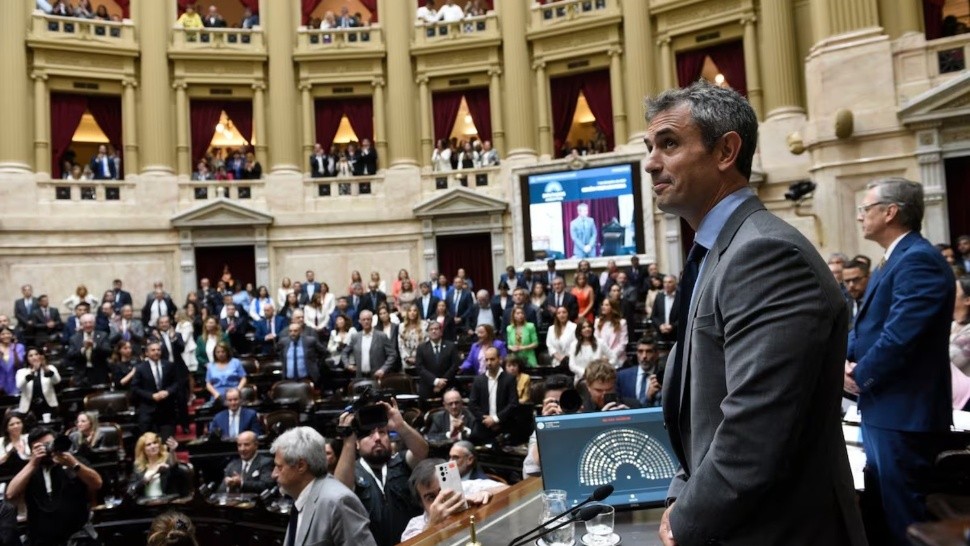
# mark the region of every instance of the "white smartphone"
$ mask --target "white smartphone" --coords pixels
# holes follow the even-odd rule
[[[467,509],[468,505],[464,495],[463,488],[461,481],[461,477],[456,462],[452,461],[436,465],[436,473],[439,485],[442,490],[447,489],[457,491],[461,496],[463,509]]]

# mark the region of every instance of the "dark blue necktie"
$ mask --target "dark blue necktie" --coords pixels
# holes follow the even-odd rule
[[[674,402],[679,411],[679,406],[677,402],[680,398],[681,382],[686,330],[689,319],[689,313],[693,290],[697,281],[700,265],[708,249],[695,242],[689,253],[681,279],[679,290],[677,340],[675,357],[671,373],[665,375],[671,383],[671,393],[675,393]],[[686,400],[686,393],[683,398]]]
[[[641,406],[646,407],[647,401],[647,384],[648,374],[645,372],[641,372],[638,389],[638,401],[640,402]]]
[[[298,371],[297,356],[297,343],[299,343],[299,340],[291,340],[290,360],[291,364],[291,370],[286,378],[287,379],[296,379]]]
[[[294,505],[290,512],[290,516],[288,524],[286,546],[293,546],[295,545],[299,512]]]

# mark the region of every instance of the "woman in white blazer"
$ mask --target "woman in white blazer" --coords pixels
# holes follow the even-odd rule
[[[60,382],[60,376],[56,367],[47,365],[45,356],[35,348],[30,348],[26,355],[28,366],[17,371],[16,376],[17,387],[20,389],[21,395],[19,409],[21,413],[31,412],[40,420],[45,413],[55,413],[58,405],[54,386]],[[34,391],[38,375],[41,385],[41,396],[34,400]]]

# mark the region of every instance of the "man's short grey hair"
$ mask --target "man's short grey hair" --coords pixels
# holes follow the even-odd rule
[[[758,123],[756,114],[746,99],[734,90],[723,88],[701,79],[685,88],[667,90],[658,96],[646,99],[646,118],[648,122],[659,114],[685,105],[689,107],[692,119],[699,129],[706,149],[710,152],[721,137],[730,132],[735,132],[741,137],[741,146],[736,162],[736,167],[745,178],[749,179],[751,175],[753,159],[758,139]]]
[[[475,452],[475,446],[470,441],[464,440],[459,440],[453,444],[453,447],[458,447],[463,449],[469,453],[472,457],[477,459]]]
[[[439,458],[427,458],[418,463],[412,471],[408,483],[409,490],[419,505],[423,505],[422,500],[417,490],[417,486],[426,487],[430,487],[435,479],[435,466],[447,462]]]
[[[325,452],[325,440],[323,436],[311,427],[299,426],[288,430],[280,435],[272,444],[270,450],[271,454],[281,453],[287,465],[296,465],[301,459],[305,461],[312,475],[319,477],[327,474],[327,464]]]
[[[866,189],[876,189],[878,200],[886,204],[894,204],[898,206],[899,210],[898,216],[900,224],[918,233],[921,229],[924,212],[924,196],[922,184],[900,177],[889,177],[874,180],[867,185]]]
[[[477,292],[476,296],[479,298],[489,298],[489,293],[486,289],[481,289]]]

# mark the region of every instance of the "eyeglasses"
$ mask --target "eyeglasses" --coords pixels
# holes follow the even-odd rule
[[[873,207],[880,205],[895,205],[902,208],[903,204],[898,202],[889,202],[880,201],[867,204],[863,204],[856,207],[857,211],[859,215],[865,214]]]

